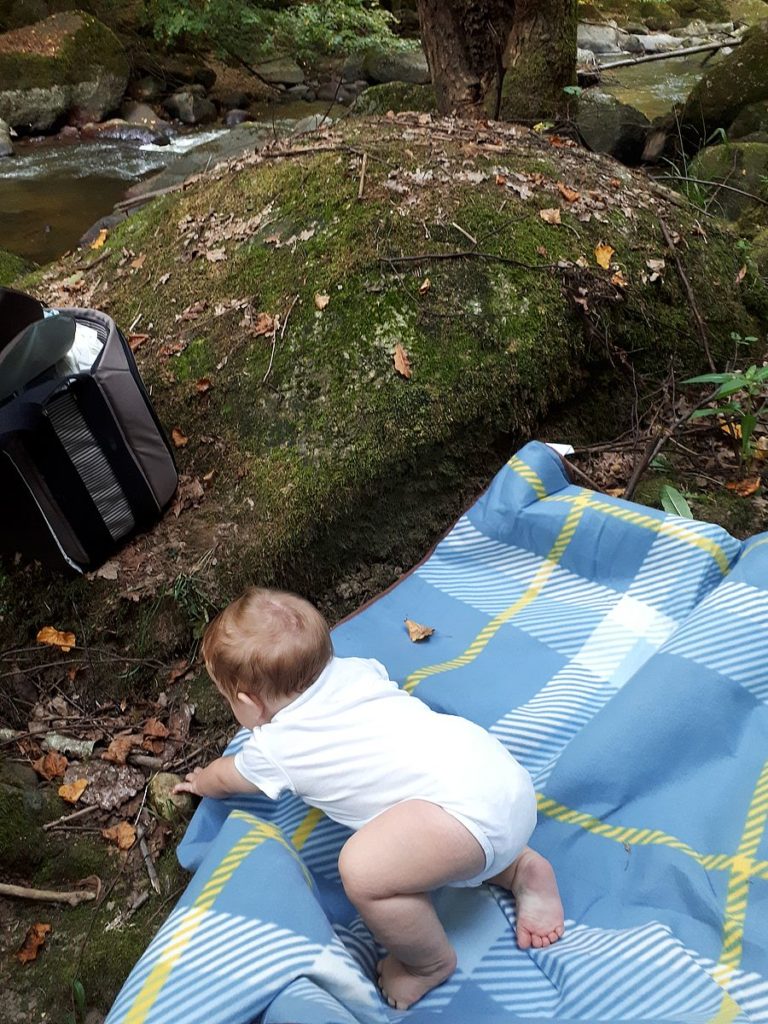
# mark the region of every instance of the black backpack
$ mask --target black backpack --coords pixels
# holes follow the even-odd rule
[[[99,311],[76,308],[48,309],[29,295],[0,288],[0,494],[0,549],[7,554],[19,553],[58,568],[68,567],[78,572],[98,567],[130,537],[154,525],[168,505],[179,483],[173,454],[144,387],[129,346],[113,320]]]

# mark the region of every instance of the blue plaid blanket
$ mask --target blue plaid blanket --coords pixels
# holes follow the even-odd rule
[[[404,1015],[385,1008],[372,981],[378,950],[342,892],[336,864],[347,831],[289,795],[274,803],[262,797],[201,802],[178,851],[182,864],[195,872],[189,887],[130,975],[107,1018],[110,1024],[378,1024],[406,1019],[414,1024],[459,1024],[539,1019],[563,1021],[616,1020],[716,1024],[768,1021],[768,533],[743,544],[712,524],[686,520],[571,485],[558,456],[544,444],[530,443],[501,470],[486,492],[415,571],[333,633],[337,653],[378,658],[402,685],[440,711],[463,715],[487,727],[530,771],[537,789],[540,821],[531,843],[555,864],[566,913],[566,935],[549,949],[519,951],[514,940],[514,902],[496,887],[442,890],[435,903],[460,957],[456,974]],[[436,629],[427,643],[411,644],[402,624],[406,616]],[[233,753],[245,739],[241,732],[228,748]]]

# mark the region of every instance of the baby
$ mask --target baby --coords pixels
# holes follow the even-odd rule
[[[476,886],[489,881],[511,891],[516,899],[517,941],[521,948],[549,946],[563,934],[563,912],[552,865],[526,845],[536,823],[536,798],[528,772],[484,729],[460,717],[439,713],[397,687],[377,660],[335,657],[327,624],[313,605],[293,594],[253,588],[221,612],[207,630],[201,648],[208,672],[241,725],[252,731],[240,752],[194,770],[175,789],[218,799],[237,793],[261,793],[274,800],[287,790],[354,831],[340,852],[339,870],[347,896],[388,954],[379,964],[379,985],[390,1006],[405,1010],[453,973],[457,957],[435,912],[429,893],[442,886]]]

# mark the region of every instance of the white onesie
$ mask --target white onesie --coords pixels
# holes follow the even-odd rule
[[[536,824],[536,799],[528,772],[485,729],[461,717],[435,712],[420,700],[400,689],[379,662],[371,659],[333,657],[316,681],[266,725],[255,728],[235,757],[235,769],[271,799],[288,790],[350,829],[359,829],[377,815],[403,801],[419,798],[442,806],[469,830],[485,851],[486,865],[481,875],[457,885],[477,885],[508,867],[524,848]]]

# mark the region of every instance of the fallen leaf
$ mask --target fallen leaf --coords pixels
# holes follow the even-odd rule
[[[168,736],[169,732],[168,728],[157,718],[151,718],[144,724],[143,731],[144,735],[152,737],[165,738]]]
[[[168,682],[171,684],[181,680],[189,671],[191,667],[190,662],[186,659],[182,658],[172,664],[169,671]]]
[[[212,381],[206,377],[201,377],[195,383],[195,390],[199,395],[203,395],[212,389],[213,385]]]
[[[412,371],[410,361],[408,354],[399,342],[394,349],[393,360],[395,369],[397,373],[407,379],[411,379]]]
[[[502,174],[497,174],[495,178],[495,183],[500,186],[506,185],[506,177]]]
[[[187,321],[196,319],[199,315],[207,309],[207,302],[204,300],[199,300],[184,308],[185,309],[175,318],[180,321]]]
[[[431,289],[431,282],[429,278],[425,278],[421,284],[419,288],[419,293],[424,294]]]
[[[115,764],[125,764],[128,756],[132,749],[138,742],[138,737],[130,736],[120,736],[112,739],[106,751],[102,753],[102,759]]]
[[[149,338],[149,334],[143,333],[130,333],[127,337],[129,347],[134,354]]]
[[[561,224],[561,213],[559,208],[546,208],[540,210],[539,213],[540,218],[547,223],[553,225],[557,225]]]
[[[755,442],[754,457],[760,461],[766,461],[768,458],[768,437],[764,436],[760,436]]]
[[[735,277],[735,284],[740,284],[743,280],[746,274],[747,270],[746,264],[740,268]]]
[[[314,303],[316,308],[321,311],[325,309],[328,305],[331,297],[327,294],[316,293],[314,296]]]
[[[102,836],[109,841],[115,843],[120,850],[127,850],[131,848],[136,840],[136,831],[133,825],[127,821],[121,821],[117,825],[102,829]]]
[[[36,960],[40,948],[44,945],[46,938],[51,931],[51,925],[47,923],[36,923],[31,925],[27,932],[20,950],[15,954],[16,958],[20,963],[25,964]]]
[[[760,476],[754,478],[750,478],[740,481],[731,481],[726,483],[726,487],[731,491],[742,497],[747,497],[755,494],[760,487],[761,483]]]
[[[165,273],[158,278],[158,284],[165,285],[171,277],[171,273]]]
[[[175,427],[171,430],[171,436],[174,446],[178,448],[184,447],[188,444],[189,438],[183,434],[181,430]]]
[[[74,804],[79,800],[88,785],[88,780],[81,778],[70,783],[66,783],[61,785],[58,790],[58,795],[67,802]]]
[[[742,437],[742,427],[740,423],[734,422],[729,422],[722,417],[718,417],[719,426],[721,431],[729,437],[736,440],[740,440]]]
[[[605,489],[604,493],[610,496],[617,497],[622,497],[625,491],[625,487],[610,487]]]
[[[146,255],[147,254],[143,253],[130,262],[130,267],[136,270],[140,270],[143,266],[146,259]]]
[[[604,269],[609,269],[612,256],[615,254],[615,249],[610,245],[601,241],[595,248],[594,253],[597,264]]]
[[[413,620],[406,618],[404,621],[408,634],[410,640],[415,643],[427,639],[435,633],[434,628],[420,624]]]
[[[620,269],[613,274],[611,278],[611,282],[614,286],[622,288],[626,288],[629,284]]]
[[[650,281],[654,282],[660,278],[666,266],[665,260],[662,258],[654,258],[646,260],[647,267],[651,270]]]
[[[118,578],[120,566],[117,561],[108,561],[101,566],[95,573],[96,577],[107,580],[115,580]]]
[[[62,652],[66,653],[76,646],[76,638],[74,633],[58,630],[51,626],[47,626],[40,629],[37,634],[36,639],[38,643],[59,647]]]
[[[562,181],[558,181],[557,186],[560,193],[565,198],[567,202],[572,203],[576,201],[580,198],[580,193],[566,185]]]
[[[63,776],[68,766],[68,761],[66,757],[57,751],[50,751],[33,763],[32,766],[37,773],[50,782],[54,778]]]
[[[250,332],[255,336],[259,336],[271,334],[275,331],[275,319],[269,314],[265,312],[261,312],[256,315],[255,320],[248,325]]]
[[[103,247],[105,243],[109,233],[106,228],[102,228],[96,237],[90,245],[91,250],[97,250]]]
[[[216,249],[208,250],[205,254],[206,259],[211,262],[219,262],[227,259],[227,252],[222,248],[218,248]]]

